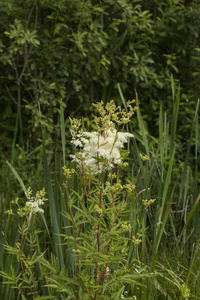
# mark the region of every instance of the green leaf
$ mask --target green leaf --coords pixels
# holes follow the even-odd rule
[[[26,194],[26,188],[21,178],[17,172],[11,164],[7,161],[6,162],[15,176],[19,182],[25,194]]]

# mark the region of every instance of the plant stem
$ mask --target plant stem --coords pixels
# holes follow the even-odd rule
[[[69,206],[69,210],[74,226],[75,230],[75,234],[77,232],[78,234],[78,228],[75,220],[74,217],[71,207],[71,199],[67,183],[66,181],[66,189],[67,197]]]
[[[24,235],[23,226],[23,218],[21,218],[21,230],[22,228],[21,235],[21,257],[20,261],[21,260],[22,276],[22,281],[20,289],[20,294],[21,300],[23,300],[23,292],[24,278],[24,274],[23,259],[23,233]]]
[[[102,174],[100,189],[100,193],[99,204],[99,208],[102,209],[102,193],[103,179],[104,176]],[[100,252],[100,234],[101,230],[100,226],[100,222],[99,221],[98,228],[97,238],[98,244],[98,252]]]
[[[79,235],[79,231],[75,220],[74,217],[71,207],[71,199],[68,187],[68,184],[66,180],[66,190],[68,202],[69,207],[69,211],[73,222],[74,228],[75,236]],[[77,278],[79,278],[80,268],[80,264],[79,257],[77,257]],[[76,245],[75,243],[75,247],[77,247]]]
[[[85,197],[86,193],[86,185],[84,185],[83,190],[83,194],[82,205],[82,209],[83,211]],[[81,222],[78,234],[78,237],[80,237],[80,235],[82,228],[82,224]],[[83,222],[83,215],[81,219],[82,219]]]
[[[100,221],[98,225],[97,240],[97,251],[99,254],[100,250],[100,234],[101,232]],[[100,188],[99,206],[100,210],[102,207],[102,192],[103,180],[104,176],[102,173]],[[98,269],[98,262],[96,262],[95,267],[95,286],[97,285],[97,281]],[[97,294],[95,294],[95,298],[94,299],[96,300]]]

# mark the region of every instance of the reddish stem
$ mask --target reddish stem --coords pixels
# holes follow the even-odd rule
[[[23,300],[23,292],[24,278],[24,274],[23,259],[23,237],[24,233],[23,228],[23,218],[21,218],[21,226],[22,230],[21,235],[21,260],[22,276],[22,281],[20,289],[20,292],[21,300]]]
[[[99,254],[100,251],[100,234],[101,232],[100,221],[98,225],[97,240],[97,250]],[[100,189],[99,205],[100,210],[102,207],[102,195],[103,177],[104,177],[102,174]],[[98,269],[98,262],[96,262],[95,269],[95,286],[97,285],[97,281]],[[95,296],[94,300],[96,300],[97,296],[97,294],[95,294]]]
[[[84,184],[83,191],[83,195],[82,204],[84,207],[84,201],[86,193],[86,187]],[[80,235],[82,228],[82,224],[81,222],[78,234],[78,237],[80,237]],[[83,215],[82,217],[82,222],[83,220]],[[83,206],[82,209],[83,211]]]

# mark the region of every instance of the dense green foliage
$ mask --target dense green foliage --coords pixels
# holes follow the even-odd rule
[[[143,228],[150,226],[149,235],[144,235],[139,259],[153,270],[158,267],[157,262],[161,261],[160,269],[171,276],[173,271],[183,275],[183,281],[190,286],[192,294],[199,297],[198,279],[199,257],[194,256],[198,247],[199,231],[199,221],[198,193],[200,180],[199,165],[199,147],[200,141],[198,117],[199,108],[200,80],[199,66],[200,62],[200,4],[198,0],[58,0],[0,0],[0,131],[0,162],[2,166],[0,172],[0,189],[1,243],[17,241],[16,231],[9,229],[17,227],[17,222],[4,216],[4,211],[8,209],[10,200],[17,195],[23,203],[23,195],[11,170],[4,161],[8,160],[23,180],[26,186],[31,186],[34,191],[46,186],[53,203],[46,215],[45,234],[40,239],[39,247],[50,243],[48,255],[51,256],[51,250],[58,254],[61,248],[55,250],[58,241],[54,242],[48,231],[62,233],[62,227],[66,225],[63,218],[58,218],[59,212],[66,208],[58,187],[63,181],[61,167],[69,162],[69,155],[72,151],[70,139],[68,116],[82,117],[82,128],[91,127],[92,103],[102,100],[106,102],[112,99],[122,107],[126,107],[126,99],[134,99],[137,91],[139,99],[137,115],[126,128],[136,136],[134,140],[129,146],[133,167],[128,174],[137,172],[138,192],[151,187],[151,192],[158,201],[143,220]],[[12,261],[14,267],[13,257],[5,259],[3,249],[0,258],[0,268],[6,269]],[[150,158],[149,164],[141,164],[139,153],[147,154]],[[153,288],[158,292],[163,285],[155,280]],[[169,284],[169,295],[179,297]],[[74,178],[74,189],[81,189]],[[8,295],[8,288],[3,288],[4,295]],[[172,257],[172,251],[176,252],[176,257]],[[180,282],[174,274],[174,281]],[[52,211],[56,214],[52,220]],[[150,299],[149,293],[144,299]],[[70,263],[67,256],[66,263]],[[138,293],[143,293],[142,288]]]
[[[1,53],[0,66],[2,71],[0,100],[1,110],[1,127],[5,129],[1,138],[2,146],[10,147],[15,127],[16,116],[18,116],[19,142],[23,145],[31,131],[36,131],[40,123],[51,133],[55,133],[55,126],[58,120],[59,102],[61,98],[67,105],[68,113],[82,115],[90,111],[90,103],[118,97],[117,84],[119,82],[126,98],[134,98],[134,88],[138,92],[145,117],[149,122],[149,130],[154,132],[155,118],[158,114],[160,103],[163,103],[165,110],[170,110],[172,101],[170,89],[171,83],[171,73],[181,84],[181,114],[184,120],[179,127],[181,133],[187,133],[187,128],[190,127],[196,100],[199,95],[199,46],[200,4],[196,1],[157,1],[153,0],[145,1],[112,0],[100,1],[73,1],[69,0],[51,1],[15,1],[0,1],[1,26],[0,33],[0,49]],[[39,118],[39,104],[42,114]]]

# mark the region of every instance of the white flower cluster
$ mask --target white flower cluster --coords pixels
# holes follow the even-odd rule
[[[72,159],[76,162],[79,168],[84,168],[84,171],[91,174],[98,174],[110,169],[116,165],[120,165],[122,161],[121,158],[120,149],[122,149],[127,142],[129,137],[133,137],[131,133],[118,132],[113,128],[102,133],[94,132],[83,132],[81,131],[77,134],[76,139],[73,139],[72,142],[76,147],[81,147],[80,151],[77,151],[75,155],[71,155]]]
[[[39,207],[39,206],[43,205],[46,200],[49,200],[46,198],[44,198],[45,193],[44,189],[40,191],[37,192],[35,197],[31,196],[32,194],[32,192],[30,188],[27,191],[26,196],[29,201],[26,202],[26,206],[29,206],[30,209],[33,214],[35,214],[39,212],[42,213],[44,213],[44,210]]]

